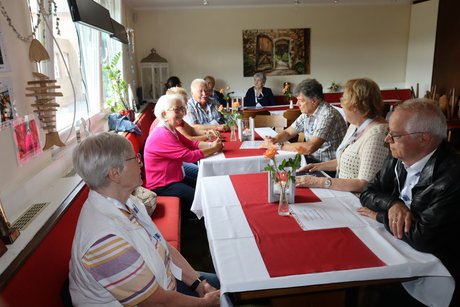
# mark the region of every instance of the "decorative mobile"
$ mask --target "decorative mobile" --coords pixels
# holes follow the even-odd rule
[[[57,109],[60,105],[55,102],[55,97],[60,97],[64,95],[60,92],[56,92],[55,90],[60,88],[60,86],[56,84],[57,80],[50,80],[48,76],[37,72],[33,72],[33,76],[39,80],[28,81],[27,84],[32,86],[25,89],[34,92],[25,95],[28,97],[35,97],[35,103],[31,105],[42,124],[42,129],[47,130],[45,144],[42,150],[46,150],[50,148],[54,145],[62,147],[66,144],[62,142],[56,129],[56,113]],[[43,46],[38,40],[33,39],[29,49],[29,56],[30,60],[39,63],[40,61],[49,59],[49,54]]]

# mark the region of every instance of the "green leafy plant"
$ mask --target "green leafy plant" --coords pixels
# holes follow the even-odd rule
[[[121,56],[121,52],[118,52],[109,63],[103,64],[103,68],[108,74],[108,86],[109,96],[105,101],[105,105],[113,112],[118,112],[129,109],[129,106],[127,96],[128,86],[127,88],[127,83],[122,77],[121,71],[118,67],[118,63]]]
[[[224,125],[227,127],[236,126],[236,124],[237,120],[242,118],[242,116],[240,112],[236,111],[228,111],[221,105],[220,105],[218,110],[222,115],[224,118]]]

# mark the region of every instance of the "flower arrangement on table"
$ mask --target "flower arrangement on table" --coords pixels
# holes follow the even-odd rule
[[[234,91],[229,92],[230,86],[228,86],[224,89],[225,88],[221,88],[219,92],[223,95],[225,100],[230,103],[231,101],[230,102],[231,98],[230,95],[234,93]],[[227,93],[224,92],[227,91]]]
[[[282,91],[284,95],[289,99],[287,100],[291,100],[292,98],[291,83],[289,82],[284,82],[283,85],[283,89]]]
[[[231,127],[235,127],[238,119],[241,119],[242,117],[241,113],[240,113],[237,111],[229,111],[225,109],[221,104],[218,109],[219,113],[220,112],[224,119],[224,128]]]
[[[270,159],[271,163],[267,164],[264,168],[264,170],[269,172],[271,180],[280,187],[280,195],[278,211],[278,215],[289,215],[287,203],[288,203],[286,196],[286,190],[289,185],[289,180],[293,184],[295,184],[295,178],[294,171],[300,167],[301,159],[301,155],[297,153],[294,158],[283,159],[281,163],[277,164],[275,157],[278,152],[276,148],[270,148],[265,151],[264,157]]]
[[[338,82],[337,84],[334,80],[328,88],[331,92],[336,92],[342,87]]]

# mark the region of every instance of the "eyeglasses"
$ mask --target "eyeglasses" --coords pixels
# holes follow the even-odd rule
[[[176,113],[183,112],[185,113],[186,111],[186,107],[184,106],[180,106],[178,107],[173,107],[168,109],[168,111],[174,111]]]
[[[415,134],[423,133],[425,132],[417,132],[402,134],[396,135],[391,132],[388,132],[387,136],[391,142],[395,142],[395,139],[398,139],[402,137]]]
[[[142,162],[142,158],[140,153],[137,153],[135,156],[124,160],[127,161],[128,161],[136,159],[139,164],[140,164],[144,163]]]

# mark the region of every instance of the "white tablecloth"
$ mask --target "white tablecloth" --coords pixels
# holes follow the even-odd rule
[[[198,183],[203,177],[216,176],[237,174],[254,173],[262,172],[265,166],[269,163],[269,159],[262,156],[253,156],[233,158],[226,158],[223,152],[215,155],[199,160]],[[294,152],[279,150],[275,158],[277,162],[281,162],[283,159],[294,158],[297,153]],[[275,136],[276,132],[270,128],[255,128],[256,133],[261,137],[270,136]],[[197,184],[195,192],[195,201],[202,193],[200,184]],[[201,211],[197,210],[195,213],[200,219],[202,216]],[[302,155],[301,167],[306,163],[304,157]]]
[[[205,222],[210,249],[215,268],[221,283],[221,293],[314,285],[356,281],[414,277],[425,276],[414,281],[405,283],[406,288],[415,297],[427,304],[434,306],[448,306],[454,289],[454,280],[438,259],[430,254],[418,252],[402,241],[396,239],[384,229],[381,223],[359,216],[364,221],[365,227],[351,228],[355,235],[371,249],[387,266],[380,267],[328,272],[270,278],[262,258],[231,182],[229,176],[218,176],[201,178],[198,185],[201,192],[196,196],[192,211],[205,217]],[[358,199],[350,193],[338,192],[330,190],[313,189],[314,193],[321,199],[333,197],[337,199],[338,207],[343,206],[353,210],[360,205]],[[221,302],[224,307],[229,301],[223,297]]]

